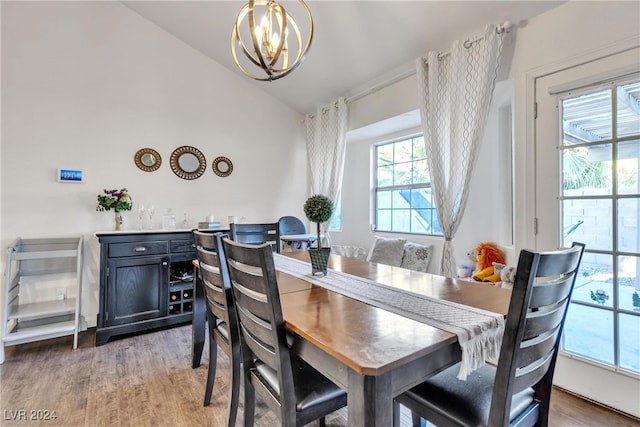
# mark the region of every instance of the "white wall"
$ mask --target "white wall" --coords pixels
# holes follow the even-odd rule
[[[134,202],[134,210],[125,214],[125,228],[137,228],[137,204],[155,204],[158,212],[154,219],[158,229],[163,209],[173,208],[180,225],[185,212],[191,227],[210,213],[226,221],[227,215],[244,216],[247,221],[274,221],[283,215],[303,216],[302,206],[307,195],[306,153],[300,115],[254,87],[117,2],[2,2],[2,194],[1,239],[2,253],[14,238],[83,234],[87,238],[83,312],[90,326],[95,325],[98,299],[98,247],[94,232],[113,228],[113,213],[95,212],[96,196],[105,188],[128,187]],[[189,182],[174,175],[169,166],[170,153],[181,145],[193,145],[207,157],[207,172],[200,178]],[[162,155],[162,167],[153,173],[142,172],[132,161],[136,150],[150,146]],[[58,167],[82,169],[87,177],[84,184],[60,184],[54,178]],[[210,163],[216,156],[226,156],[233,161],[234,171],[227,179],[215,176]]]

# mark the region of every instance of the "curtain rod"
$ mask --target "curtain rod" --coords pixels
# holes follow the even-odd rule
[[[345,99],[347,104],[363,98],[369,95],[394,84],[417,73],[415,67],[405,71],[383,82],[373,86],[372,87]],[[496,33],[501,34],[505,32],[509,32],[513,25],[510,21],[506,20],[503,24],[496,25]],[[485,37],[482,35],[467,39],[464,43],[465,47],[469,48],[472,44],[481,40]],[[439,59],[450,54],[450,50],[439,54]]]

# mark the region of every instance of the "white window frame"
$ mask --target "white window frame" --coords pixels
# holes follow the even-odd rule
[[[373,213],[373,229],[377,232],[383,233],[408,234],[412,234],[430,236],[442,236],[442,232],[420,232],[403,229],[394,229],[393,225],[388,229],[384,229],[379,226],[379,219],[378,194],[382,191],[409,190],[431,189],[431,182],[426,182],[385,186],[378,186],[378,151],[380,147],[404,142],[423,137],[423,133],[417,133],[374,144],[373,149],[372,181],[373,183],[372,199]],[[437,211],[434,205],[433,207],[428,209],[432,210],[431,220],[435,219],[437,224]],[[408,201],[412,209],[417,209]],[[396,163],[394,158],[394,165],[398,164]],[[394,211],[393,207],[389,210]],[[439,223],[436,227],[440,228]]]

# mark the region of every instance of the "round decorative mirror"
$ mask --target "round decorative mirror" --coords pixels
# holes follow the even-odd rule
[[[231,161],[226,157],[221,156],[214,159],[212,164],[213,170],[215,174],[221,177],[227,177],[232,173],[233,169],[233,165]]]
[[[173,151],[170,158],[170,165],[173,172],[179,177],[186,180],[191,180],[199,178],[206,171],[206,160],[203,154],[197,148],[189,146],[182,146]]]
[[[137,151],[134,156],[134,161],[137,167],[142,170],[146,172],[151,172],[157,170],[160,166],[162,162],[161,156],[157,151],[150,148],[144,148]]]

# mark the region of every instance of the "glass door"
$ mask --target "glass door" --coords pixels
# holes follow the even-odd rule
[[[630,51],[537,79],[536,94],[538,117],[536,121],[536,245],[539,251],[570,246],[573,240],[585,243],[586,249],[568,313],[555,382],[570,390],[637,416],[640,410],[640,289],[638,271],[640,267],[640,188],[638,178],[640,151],[640,75],[637,71],[638,48]]]

